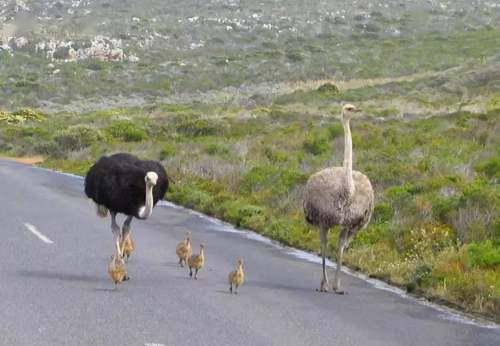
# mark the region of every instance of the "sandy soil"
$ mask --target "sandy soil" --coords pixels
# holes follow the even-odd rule
[[[0,156],[0,159],[6,160],[10,160],[25,164],[32,165],[40,163],[44,161],[44,158],[41,156],[20,157],[8,157]]]

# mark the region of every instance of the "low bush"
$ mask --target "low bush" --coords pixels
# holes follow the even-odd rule
[[[171,157],[175,156],[176,150],[174,146],[174,145],[167,143],[168,144],[164,144],[161,149],[159,155],[160,160],[164,160]]]
[[[106,134],[113,139],[115,139],[127,142],[137,142],[145,140],[147,138],[147,134],[145,130],[141,127],[130,121],[114,121],[107,127],[105,129]]]
[[[488,240],[480,243],[473,243],[469,244],[468,249],[469,261],[470,265],[474,267],[487,268],[491,268],[493,269],[500,266],[500,243],[495,244],[492,240]]]
[[[303,143],[303,148],[305,151],[314,155],[320,155],[330,150],[331,150],[329,142],[327,136],[317,131],[313,131],[308,133]]]
[[[80,150],[84,148],[88,147],[97,142],[104,139],[100,131],[96,129],[86,125],[76,125],[61,131],[54,136],[54,140],[60,147],[61,151],[73,151]]]

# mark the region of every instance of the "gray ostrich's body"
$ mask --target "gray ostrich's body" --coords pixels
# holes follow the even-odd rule
[[[369,223],[374,208],[374,194],[370,181],[364,174],[352,170],[352,142],[349,121],[351,117],[357,110],[353,105],[345,105],[342,112],[342,121],[344,126],[345,142],[344,165],[340,167],[327,168],[312,175],[306,184],[303,203],[305,216],[307,221],[320,229],[321,251],[322,255],[323,275],[320,291],[328,291],[328,281],[325,262],[328,231],[334,226],[339,225],[341,229],[338,241],[337,266],[334,282],[334,290],[338,293],[342,293],[339,276],[342,262],[343,252],[355,235]]]

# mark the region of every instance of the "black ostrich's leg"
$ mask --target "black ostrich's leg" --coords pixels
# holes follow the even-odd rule
[[[130,228],[131,221],[132,223],[133,216],[127,216],[124,222],[122,227],[121,240],[122,245],[121,246],[121,252],[123,256],[124,250],[125,240],[129,235],[131,231],[131,226]],[[130,280],[130,276],[126,273],[123,280],[126,281]],[[127,260],[128,261],[130,255],[128,253],[126,261]]]
[[[130,227],[133,217],[134,216],[127,216],[124,222],[122,227],[121,240],[124,241],[131,231],[131,225]],[[121,248],[123,254],[123,247],[122,249]]]
[[[111,212],[111,226],[112,232],[115,237],[115,243],[117,252],[121,257],[122,255],[120,243],[120,228],[116,221],[116,214],[115,212]]]

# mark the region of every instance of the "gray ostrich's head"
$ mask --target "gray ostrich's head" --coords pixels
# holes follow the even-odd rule
[[[346,121],[351,119],[355,114],[360,112],[362,110],[351,104],[345,104],[342,109],[341,118],[342,121]]]
[[[145,177],[146,186],[150,187],[154,187],[157,183],[158,177],[157,173],[150,171],[149,173],[148,171]]]

